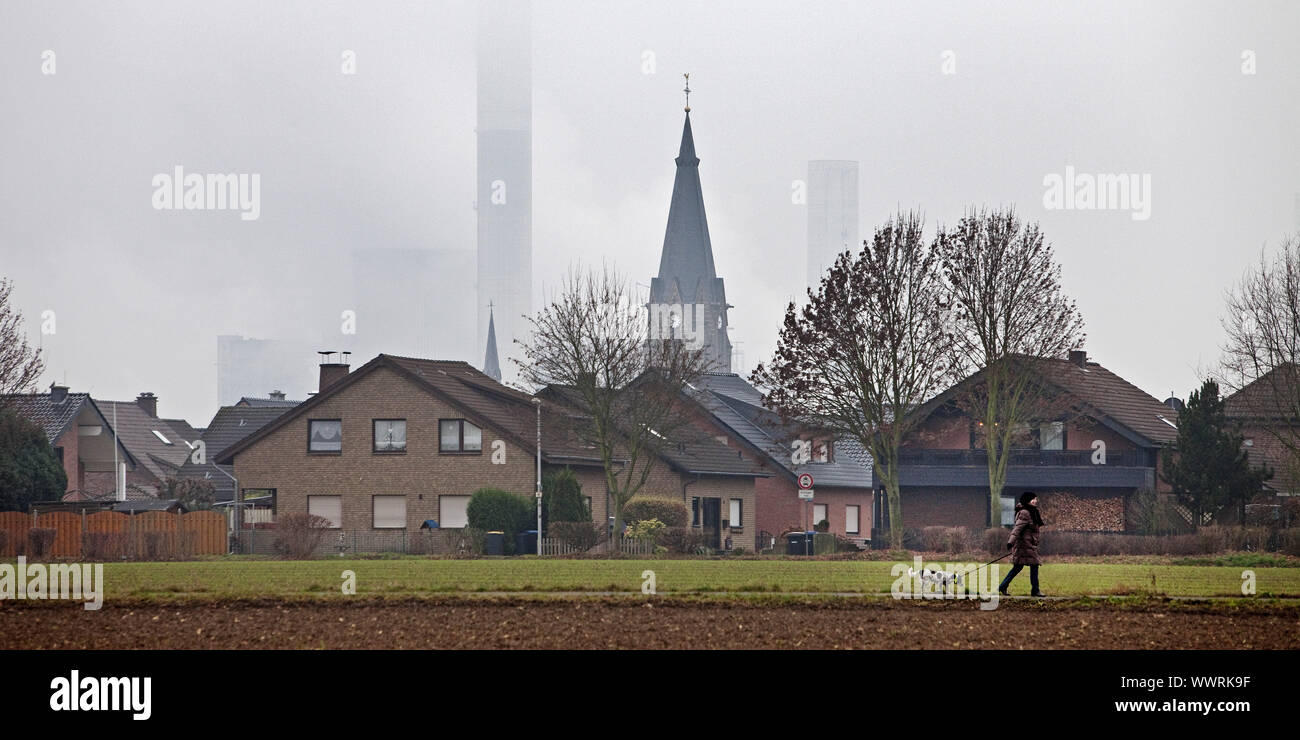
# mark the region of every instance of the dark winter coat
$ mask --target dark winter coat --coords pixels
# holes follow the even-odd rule
[[[1010,534],[1008,542],[1012,547],[1012,563],[1022,565],[1040,565],[1039,552],[1039,526],[1035,523],[1030,511],[1017,503],[1016,509],[1015,524]]]

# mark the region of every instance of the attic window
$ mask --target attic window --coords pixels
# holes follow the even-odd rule
[[[1157,415],[1157,418],[1171,427],[1177,429],[1176,424],[1168,419],[1161,415]]]
[[[172,445],[173,443],[163,435],[160,431],[156,430],[151,430],[154,435],[165,445]]]

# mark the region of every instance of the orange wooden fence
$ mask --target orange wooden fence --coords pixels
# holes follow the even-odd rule
[[[85,548],[94,549],[96,553],[105,551],[103,538],[120,538],[122,542],[107,551],[120,553],[129,558],[152,558],[165,551],[171,557],[193,555],[224,554],[228,551],[226,518],[216,511],[201,511],[179,514],[157,511],[150,511],[132,515],[120,512],[102,511],[89,514],[62,511],[33,515],[21,512],[0,512],[0,531],[4,532],[0,557],[30,556],[29,532],[33,529],[54,529],[55,536],[47,558],[80,558]],[[96,549],[87,544],[88,538],[99,538]]]

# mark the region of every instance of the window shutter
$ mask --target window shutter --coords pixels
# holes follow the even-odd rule
[[[378,528],[406,528],[406,497],[401,495],[378,495],[373,497],[373,527]]]

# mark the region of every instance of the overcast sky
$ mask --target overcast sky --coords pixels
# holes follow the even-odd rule
[[[863,236],[899,207],[922,209],[931,232],[972,205],[1012,205],[1041,224],[1062,265],[1064,287],[1085,314],[1090,356],[1157,397],[1186,393],[1219,357],[1221,296],[1248,264],[1300,227],[1299,3],[1143,3],[587,2],[555,0],[533,8],[534,296],[555,287],[571,262],[610,263],[645,285],[658,268],[682,122],[682,72],[691,72],[693,126],[718,273],[726,279],[734,341],[744,353],[745,372],[771,352],[785,304],[804,290],[806,212],[790,195],[811,159],[858,160]],[[4,0],[0,12],[0,273],[11,278],[33,340],[47,349],[47,376],[101,398],[130,399],[143,390],[159,395],[159,414],[204,426],[216,409],[216,334],[293,338],[336,345],[352,250],[364,247],[474,249],[476,4],[472,2],[225,2],[29,3]],[[155,210],[151,178],[179,166],[196,173],[259,173],[260,217],[242,221],[237,211]],[[1080,173],[1150,175],[1150,218],[1136,221],[1129,210],[1047,210],[1043,179],[1069,165]],[[341,74],[342,51],[355,51],[356,75]],[[44,311],[54,311],[55,334],[40,334]]]

